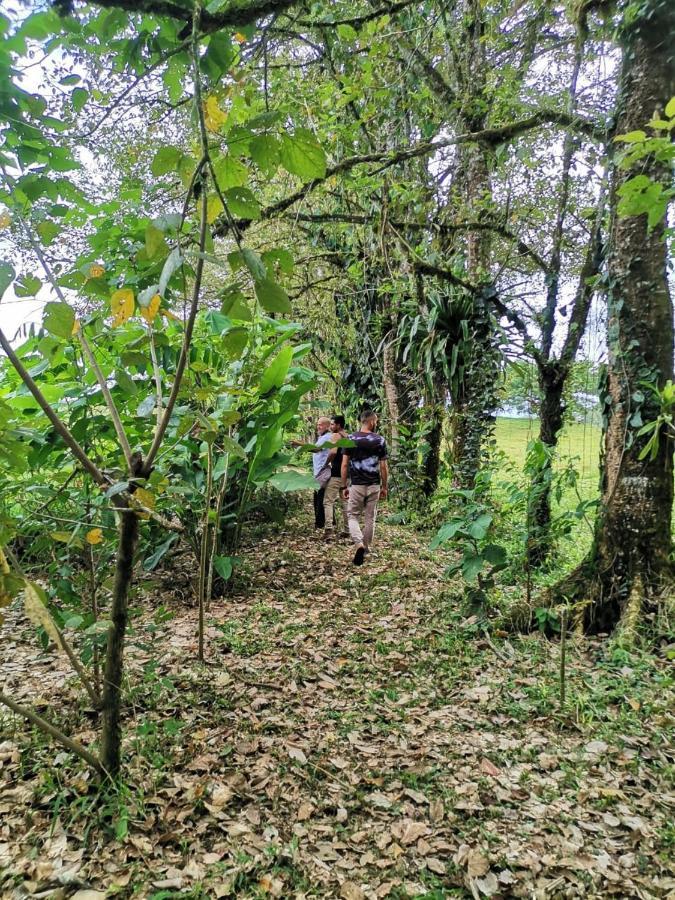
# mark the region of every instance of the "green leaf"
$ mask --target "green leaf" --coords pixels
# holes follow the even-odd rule
[[[268,278],[255,281],[255,293],[261,305],[266,311],[275,313],[290,314],[293,310],[287,294],[280,285]]]
[[[635,130],[628,133],[616,136],[615,140],[618,142],[633,143],[644,141],[648,138],[646,134],[643,130]]]
[[[118,387],[126,394],[133,396],[138,393],[138,386],[128,373],[123,369],[117,369],[115,373],[115,377]]]
[[[233,439],[227,435],[220,436],[217,441],[218,445],[222,448],[222,451],[243,460],[247,460],[247,455],[243,447]]]
[[[235,286],[229,286],[223,293],[222,298],[221,313],[233,320],[250,322],[252,319],[252,315],[243,293]]]
[[[261,257],[267,268],[269,277],[274,278],[275,272],[275,266],[278,265],[280,271],[284,274],[292,274],[294,269],[294,260],[292,254],[287,250],[283,248],[276,249],[263,252]]]
[[[148,258],[152,259],[156,256],[168,252],[168,247],[162,231],[150,223],[145,231],[145,246]]]
[[[493,519],[492,515],[488,513],[484,513],[469,525],[468,531],[471,536],[477,540],[482,540],[486,535],[489,529]]]
[[[74,311],[67,303],[59,302],[50,302],[46,304],[44,311],[43,327],[51,334],[57,337],[67,339],[71,338],[75,321],[75,315]]]
[[[207,50],[202,60],[207,72],[212,78],[216,78],[221,74],[229,69],[234,59],[234,53],[229,32],[221,30],[211,37]]]
[[[305,128],[298,128],[293,135],[282,135],[280,153],[282,166],[289,172],[306,181],[325,177],[326,171],[326,162],[325,153],[313,134]]]
[[[242,187],[234,187],[224,192],[224,196],[230,211],[235,217],[249,220],[260,219],[260,206],[254,195],[249,189]]]
[[[665,108],[665,115],[669,118],[675,118],[675,97],[672,97],[667,104]]]
[[[71,102],[76,112],[80,112],[86,103],[89,97],[89,93],[85,88],[78,87],[73,90],[71,97]]]
[[[286,471],[275,473],[267,482],[281,492],[290,492],[304,490],[317,490],[317,485],[315,479],[309,474],[295,470],[286,470]]]
[[[60,226],[53,222],[49,221],[44,221],[35,226],[42,242],[45,246],[49,246],[61,232]]]
[[[25,274],[16,281],[14,290],[17,297],[30,297],[35,296],[42,286],[41,280],[36,276],[28,274]]]
[[[280,162],[280,143],[277,136],[266,134],[254,137],[250,144],[250,155],[255,164],[269,176],[275,172]]]
[[[482,555],[465,555],[463,559],[461,568],[464,579],[470,583],[475,581],[478,575],[485,565],[485,561]]]
[[[239,359],[242,355],[249,341],[249,333],[247,329],[242,327],[237,327],[231,329],[223,335],[221,342],[222,349],[229,358],[234,359]]]
[[[464,524],[461,520],[454,520],[443,525],[438,531],[430,543],[429,548],[431,550],[437,549],[442,544],[453,538]]]
[[[245,248],[241,251],[234,251],[228,254],[228,261],[234,274],[243,267],[247,268],[254,280],[266,278],[267,270],[258,253],[249,248]]]
[[[263,372],[258,389],[261,395],[266,393],[274,388],[278,388],[282,386],[286,378],[293,354],[293,349],[291,345],[286,344]]]
[[[175,147],[168,146],[160,148],[155,155],[151,164],[151,171],[153,175],[160,176],[176,170],[184,154],[181,150]]]
[[[162,542],[152,554],[144,559],[142,566],[144,571],[148,572],[154,570],[161,560],[178,538],[178,534],[170,534],[164,542]]]
[[[213,562],[213,566],[216,572],[226,581],[231,577],[233,569],[233,562],[231,557],[215,556]]]
[[[218,186],[223,191],[236,187],[241,187],[246,184],[249,178],[249,172],[247,167],[240,160],[228,154],[216,160],[214,164],[214,169]]]
[[[13,268],[9,263],[0,260],[0,298],[2,297],[7,289],[13,282],[15,278],[15,272]]]
[[[492,566],[501,567],[505,566],[507,559],[507,554],[505,549],[502,545],[490,544],[483,548],[482,555],[485,560]]]
[[[348,24],[344,23],[337,26],[337,33],[341,40],[350,43],[356,40],[358,36],[358,34],[354,28]]]

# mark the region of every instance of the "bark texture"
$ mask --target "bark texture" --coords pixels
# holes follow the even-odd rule
[[[120,520],[117,557],[111,609],[111,622],[108,633],[102,702],[101,761],[105,770],[113,779],[119,775],[121,760],[121,741],[122,735],[121,718],[124,645],[128,616],[128,593],[132,578],[134,556],[138,538],[138,516],[125,505],[120,505]]]
[[[585,568],[595,584],[585,614],[585,629],[592,632],[611,632],[627,610],[634,621],[637,603],[642,614],[655,611],[657,596],[672,575],[669,557],[671,546],[671,518],[673,498],[672,443],[664,438],[655,460],[638,459],[645,439],[636,437],[640,422],[656,418],[659,411],[657,399],[644,387],[645,381],[660,386],[673,376],[673,310],[666,277],[666,249],[662,226],[648,231],[645,216],[618,217],[616,210],[621,185],[638,171],[614,168],[610,199],[608,330],[609,359],[605,406],[607,413],[601,507],[593,553]],[[651,0],[641,6],[640,17],[626,26],[617,125],[619,135],[644,127],[656,110],[662,110],[675,90],[672,35],[675,24],[675,6],[663,0]],[[658,181],[667,181],[670,175],[649,158],[640,162],[639,171]]]

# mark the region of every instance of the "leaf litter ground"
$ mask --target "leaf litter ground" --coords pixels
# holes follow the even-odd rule
[[[603,642],[573,642],[569,648],[568,703],[561,713],[558,703],[559,644],[539,637],[487,636],[477,615],[464,615],[439,562],[410,529],[383,524],[377,551],[361,570],[352,568],[349,543],[323,543],[300,516],[280,531],[263,531],[241,552],[246,563],[238,594],[213,603],[209,613],[207,666],[196,664],[196,611],[188,606],[190,562],[179,558],[160,576],[142,582],[132,600],[136,611],[129,646],[124,788],[114,795],[97,793],[85,768],[3,711],[0,721],[0,894],[9,898],[193,897],[521,897],[675,897],[673,805],[672,682],[665,659],[620,651]],[[59,660],[38,650],[34,636],[16,609],[5,627],[11,635],[0,669],[4,687],[88,744],[95,739],[95,721]]]

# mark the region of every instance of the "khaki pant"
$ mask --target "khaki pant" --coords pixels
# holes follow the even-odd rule
[[[378,500],[380,493],[380,485],[352,485],[349,490],[348,511],[348,519],[350,535],[355,544],[363,544],[367,549],[372,545],[374,534]],[[362,532],[359,522],[362,513],[364,518],[364,527]]]
[[[341,477],[331,477],[325,489],[323,505],[325,517],[325,527],[326,531],[333,530],[335,501],[339,499],[342,508],[343,526],[344,531],[348,531],[347,501],[340,496],[341,484]]]

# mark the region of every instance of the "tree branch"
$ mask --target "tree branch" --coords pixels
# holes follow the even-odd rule
[[[267,15],[280,13],[294,5],[298,0],[232,0],[216,14],[203,10],[200,16],[200,32],[209,33],[228,27],[237,26],[242,27],[250,24]],[[91,0],[92,5],[108,8],[119,8],[131,13],[150,14],[176,19],[187,24],[193,21],[193,9],[191,5],[184,6],[169,0]]]
[[[70,738],[57,728],[30,709],[17,703],[0,690],[0,702],[17,714],[25,718],[42,731],[48,734],[69,750],[85,761],[98,773],[106,774],[101,761],[82,745]]]
[[[324,177],[307,182],[290,195],[264,208],[261,212],[260,220],[271,219],[304,198],[331,177],[361,165],[379,162],[380,166],[371,175],[405,161],[434,153],[441,149],[467,143],[483,143],[494,146],[519,136],[545,124],[564,126],[575,125],[576,129],[590,139],[598,140],[605,136],[603,130],[593,123],[565,113],[549,110],[540,110],[527,118],[516,122],[475,132],[464,133],[451,138],[420,143],[412,147],[395,151],[381,151],[349,157],[328,168]],[[213,237],[222,237],[229,232],[229,222],[219,219],[213,230]],[[242,233],[250,227],[254,220],[237,220],[236,225]]]

